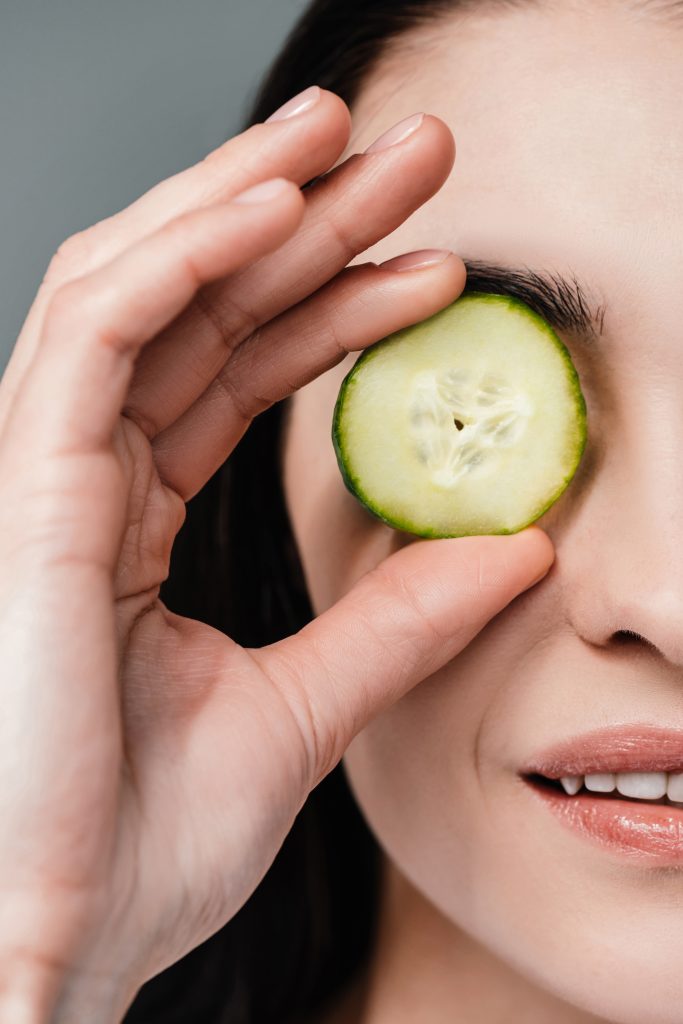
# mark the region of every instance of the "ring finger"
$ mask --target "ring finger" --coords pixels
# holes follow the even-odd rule
[[[203,396],[186,413],[153,441],[154,459],[161,478],[187,502],[223,462],[256,415],[340,362],[350,352],[359,350],[392,332],[428,317],[456,298],[465,284],[465,267],[460,258],[445,251],[430,250],[402,256],[383,265],[365,264],[349,267],[307,300],[283,313],[239,346]]]

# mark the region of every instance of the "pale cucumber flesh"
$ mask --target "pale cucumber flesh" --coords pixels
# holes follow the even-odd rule
[[[502,295],[470,292],[425,321],[394,333],[363,352],[343,381],[335,407],[332,434],[338,461],[346,486],[378,517],[398,529],[428,537],[515,533],[537,519],[561,496],[577,469],[587,441],[586,406],[569,352],[550,326],[521,301]]]

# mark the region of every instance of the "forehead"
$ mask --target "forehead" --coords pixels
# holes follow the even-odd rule
[[[683,93],[683,24],[646,15],[642,5],[606,2],[532,5],[480,15],[449,16],[406,34],[379,64],[354,105],[354,135],[349,148],[357,152],[396,119],[420,109],[440,116],[451,128],[456,139],[457,159],[447,185],[418,213],[434,244],[450,244],[465,256],[471,246],[499,251],[514,243],[528,261],[604,264],[605,258],[626,275],[633,272],[633,260],[649,243],[681,281],[680,230],[683,214],[683,132],[681,128],[681,97]],[[450,212],[444,223],[444,204]]]

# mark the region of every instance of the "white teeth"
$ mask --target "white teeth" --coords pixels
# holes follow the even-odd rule
[[[595,774],[589,774],[585,776],[585,785],[588,790],[595,792],[610,792],[614,790],[616,786],[616,778],[614,773],[597,773]]]
[[[566,793],[571,796],[576,795],[584,785],[589,792],[606,793],[617,791],[620,795],[647,800],[657,800],[664,797],[675,803],[683,803],[683,773],[647,772],[626,772],[622,773],[595,773],[584,776],[565,776],[559,780]]]
[[[634,772],[632,773],[617,773],[616,782],[618,792],[626,796],[651,800],[661,798],[667,794],[667,772]]]
[[[676,802],[683,802],[683,773],[676,774],[672,773],[668,775],[667,795],[670,800]]]

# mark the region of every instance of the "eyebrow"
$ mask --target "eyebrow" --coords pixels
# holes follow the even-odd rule
[[[519,299],[525,303],[557,330],[573,331],[588,343],[596,341],[598,337],[603,334],[606,306],[592,304],[587,292],[573,273],[566,277],[556,272],[538,271],[526,266],[521,268],[511,267],[474,259],[462,257],[468,273],[463,294],[474,291],[503,294]]]

